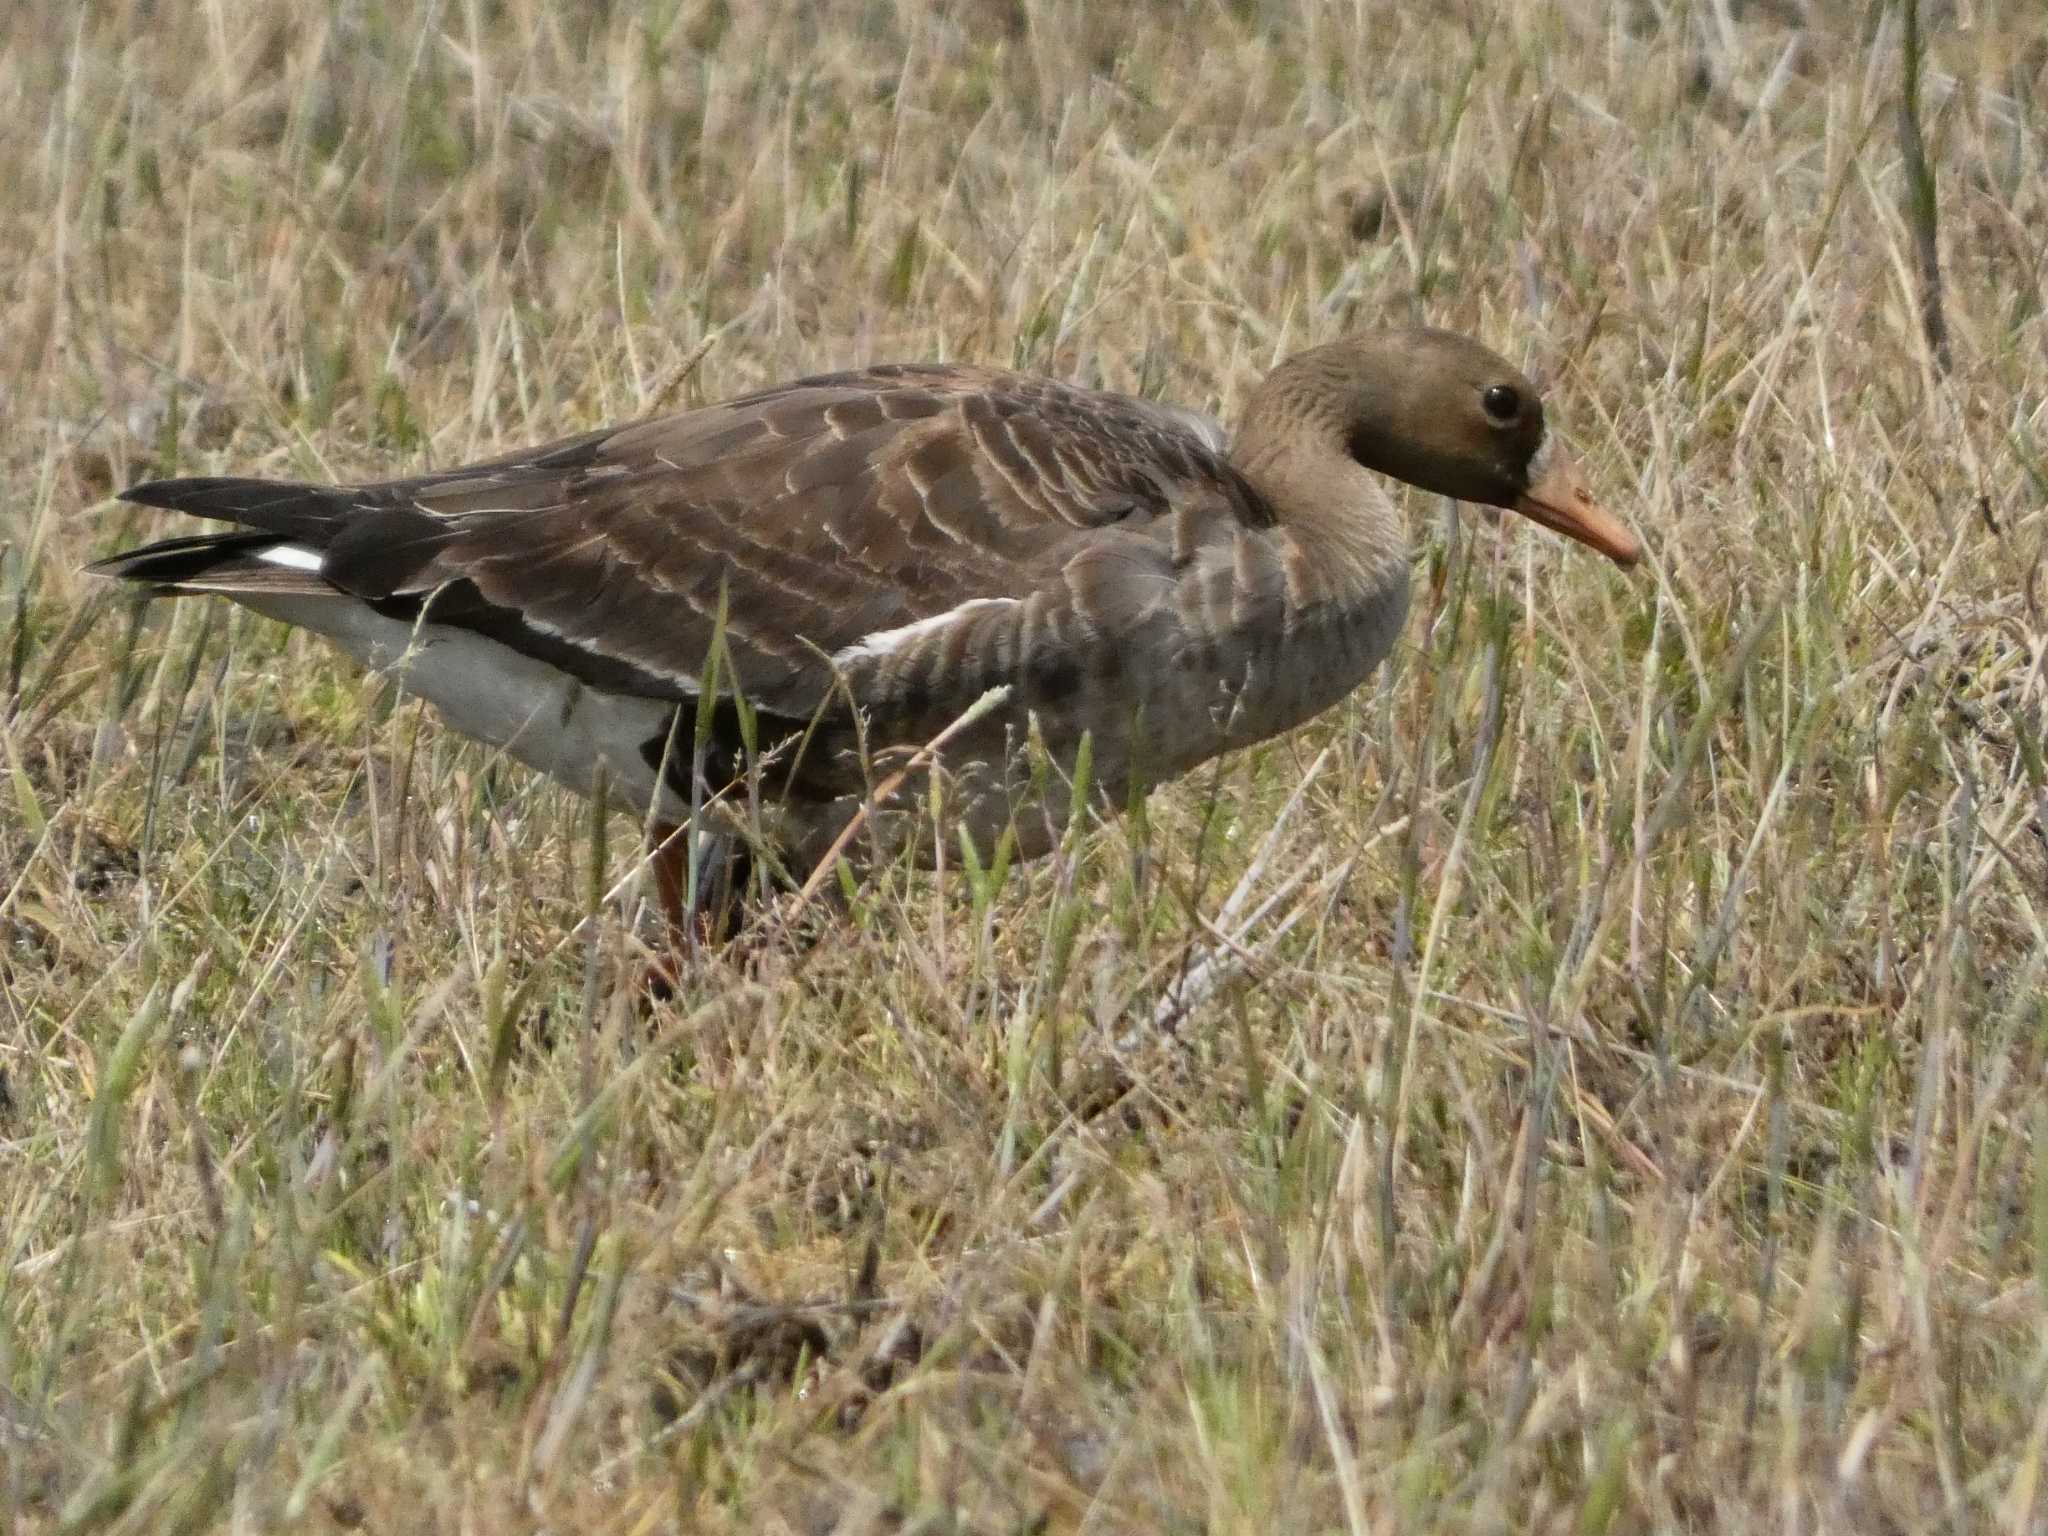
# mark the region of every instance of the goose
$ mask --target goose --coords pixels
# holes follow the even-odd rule
[[[1641,555],[1636,535],[1595,502],[1525,375],[1480,342],[1436,328],[1372,330],[1289,356],[1251,394],[1233,436],[1203,413],[1018,372],[944,363],[888,364],[803,378],[732,399],[412,478],[344,485],[211,477],[155,480],[124,491],[123,500],[232,524],[231,529],[153,542],[88,567],[156,595],[215,594],[324,637],[433,705],[450,726],[589,796],[600,786],[646,814],[659,895],[672,931],[732,933],[751,895],[808,873],[856,847],[901,846],[914,829],[883,838],[873,802],[891,761],[943,765],[947,804],[984,849],[1008,831],[1020,856],[1045,852],[1071,812],[1071,780],[1030,761],[1072,765],[1086,737],[1097,800],[1111,808],[1220,754],[1283,733],[1342,700],[1389,654],[1406,615],[1410,555],[1401,515],[1379,477],[1522,514],[1629,567]]]

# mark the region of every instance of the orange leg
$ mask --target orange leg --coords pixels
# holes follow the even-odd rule
[[[677,987],[680,965],[689,945],[683,904],[688,872],[688,839],[675,824],[657,821],[650,830],[654,850],[651,859],[657,899],[669,943],[669,955],[650,962],[645,979],[646,990],[658,998],[672,995]]]
[[[650,831],[655,850],[652,859],[659,905],[672,940],[680,945],[686,939],[684,901],[688,870],[688,839],[675,824],[657,821]]]
[[[747,848],[725,846],[715,855],[719,864],[702,872],[705,878],[694,905],[690,900],[689,879],[690,838],[673,823],[658,821],[651,826],[651,858],[657,897],[669,941],[670,954],[649,966],[646,987],[658,997],[674,993],[683,961],[702,947],[720,947],[735,941],[743,929],[752,862]]]

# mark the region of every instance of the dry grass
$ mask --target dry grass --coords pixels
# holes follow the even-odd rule
[[[2048,540],[2048,51],[2036,0],[1927,0],[1917,92],[1927,175],[1901,163],[1899,15],[1851,4],[1182,4],[1131,11],[1081,0],[850,0],[805,14],[748,0],[60,6],[29,0],[0,52],[4,702],[0,748],[0,1530],[696,1531],[2040,1530],[2048,1516],[2048,1134],[2041,553]],[[1415,315],[1483,334],[1542,370],[1595,481],[1654,551],[1633,580],[1552,539],[1417,500],[1419,600],[1398,662],[1344,709],[1024,868],[877,875],[819,943],[710,966],[650,1018],[633,1012],[632,833],[441,730],[315,643],[217,603],[132,607],[77,575],[82,560],[175,524],[109,503],[119,484],[183,468],[371,476],[466,456],[832,364],[935,354],[1021,364],[1229,411],[1270,359],[1354,325]],[[1953,367],[1942,371],[1921,314],[1936,255]]]

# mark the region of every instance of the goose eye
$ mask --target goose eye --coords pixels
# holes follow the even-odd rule
[[[1490,418],[1499,423],[1512,422],[1519,414],[1521,403],[1520,395],[1514,387],[1503,384],[1495,384],[1484,391],[1482,398],[1483,407]]]

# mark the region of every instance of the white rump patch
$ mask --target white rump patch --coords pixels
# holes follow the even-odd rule
[[[319,574],[324,566],[324,555],[303,546],[288,544],[277,544],[257,552],[257,558],[275,565],[308,573]]]
[[[872,633],[834,653],[832,659],[835,664],[845,666],[864,660],[881,658],[901,649],[926,635],[965,620],[977,612],[1016,606],[1019,600],[1012,598],[970,599],[950,610],[898,627]]]

